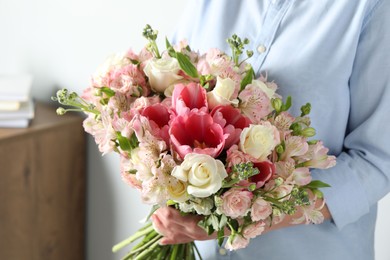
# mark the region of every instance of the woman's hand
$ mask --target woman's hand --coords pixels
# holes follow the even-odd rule
[[[208,235],[205,230],[198,226],[198,222],[203,218],[200,216],[190,215],[182,216],[179,211],[171,207],[164,207],[158,209],[151,217],[155,228],[158,232],[164,236],[159,243],[163,245],[172,244],[179,244],[191,242],[195,240],[206,240],[215,239],[217,235]]]

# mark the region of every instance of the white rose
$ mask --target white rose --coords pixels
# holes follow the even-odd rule
[[[174,58],[167,56],[160,59],[151,59],[146,65],[144,69],[145,74],[148,76],[150,85],[154,91],[162,93],[166,90],[165,89],[179,80],[183,78],[178,75],[180,69],[178,61]]]
[[[240,142],[239,146],[241,151],[252,156],[260,161],[265,160],[275,147],[277,145],[280,143],[280,137],[278,131],[275,126],[271,125],[271,122],[266,121],[261,124],[257,125],[251,125],[243,130],[240,136]]]
[[[217,192],[222,186],[222,182],[225,177],[227,177],[227,173],[222,162],[217,160],[210,156],[205,154],[199,154],[191,153],[186,155],[182,164],[174,168],[171,175],[182,181],[188,183],[187,192],[192,195],[196,197],[202,198],[207,197]]]
[[[207,98],[208,104],[211,109],[219,105],[238,104],[238,99],[232,99],[235,91],[235,83],[232,79],[228,78],[222,79],[224,78],[217,77],[217,81],[216,85],[212,91],[207,93]]]
[[[253,80],[251,84],[252,85],[254,85],[261,89],[267,96],[270,99],[274,98],[276,90],[277,89],[273,89],[267,86],[263,81],[259,80]]]
[[[171,177],[169,180],[169,183],[167,189],[170,199],[177,202],[183,202],[187,200],[188,200],[188,195],[186,190],[187,188],[187,184],[175,178]]]

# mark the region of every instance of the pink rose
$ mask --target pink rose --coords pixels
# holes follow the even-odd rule
[[[220,154],[225,144],[225,137],[221,126],[213,121],[212,117],[206,112],[194,109],[187,115],[178,116],[172,120],[169,132],[173,149],[183,160],[186,154],[194,152],[194,153],[207,154],[215,158]]]
[[[241,249],[246,247],[249,243],[249,239],[244,238],[242,235],[238,234],[235,234],[231,235],[225,245],[225,248],[231,251]]]
[[[251,218],[253,221],[257,221],[264,220],[271,215],[272,211],[272,207],[269,202],[265,201],[263,198],[259,197],[253,203],[251,210]]]
[[[253,157],[247,154],[242,152],[239,150],[237,145],[232,145],[227,151],[227,159],[226,159],[229,168],[234,166],[236,164],[244,163],[249,162],[255,160]]]
[[[249,239],[254,238],[262,234],[265,228],[265,222],[261,221],[260,221],[249,225],[250,226],[245,227],[243,231],[243,237]]]
[[[221,209],[222,213],[226,215],[233,218],[244,217],[248,212],[251,206],[251,202],[253,197],[252,193],[246,190],[242,190],[233,188],[223,194],[221,198],[222,198],[223,202]]]

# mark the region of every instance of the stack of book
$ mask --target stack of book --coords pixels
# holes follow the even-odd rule
[[[32,83],[32,77],[29,75],[20,75],[14,76],[4,75],[0,75],[0,128],[24,128],[28,126],[32,118],[34,118],[34,103],[31,96],[30,92]]]

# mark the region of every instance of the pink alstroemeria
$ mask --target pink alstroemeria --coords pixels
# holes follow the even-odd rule
[[[173,91],[172,98],[172,106],[178,115],[182,115],[187,113],[193,109],[200,109],[207,106],[207,101],[206,90],[200,85],[196,83],[192,82],[186,85],[182,84],[176,84]]]
[[[225,106],[219,106],[214,108],[211,112],[211,116],[213,116],[214,121],[218,123],[223,127],[224,133],[229,135],[225,142],[225,149],[229,149],[232,145],[237,144],[240,138],[240,135],[243,129],[249,126],[251,122],[248,118],[241,114],[239,110],[229,105]]]
[[[207,154],[215,158],[220,154],[225,144],[226,137],[223,133],[223,129],[220,125],[214,122],[212,117],[208,113],[196,109],[189,112],[188,115],[182,115],[174,118],[170,126],[169,132],[173,149],[183,160],[186,154],[194,152],[194,153]]]
[[[257,123],[261,121],[262,118],[268,115],[271,111],[271,104],[270,99],[264,91],[260,88],[254,84],[250,84],[239,94],[239,98],[241,102],[239,107],[243,114],[247,116],[253,123]]]
[[[332,167],[336,164],[336,158],[337,157],[328,155],[328,153],[329,149],[324,146],[322,141],[318,141],[317,143],[313,145],[309,145],[309,149],[307,153],[300,158],[300,161],[302,161],[304,166],[311,168],[315,168],[326,169]]]

